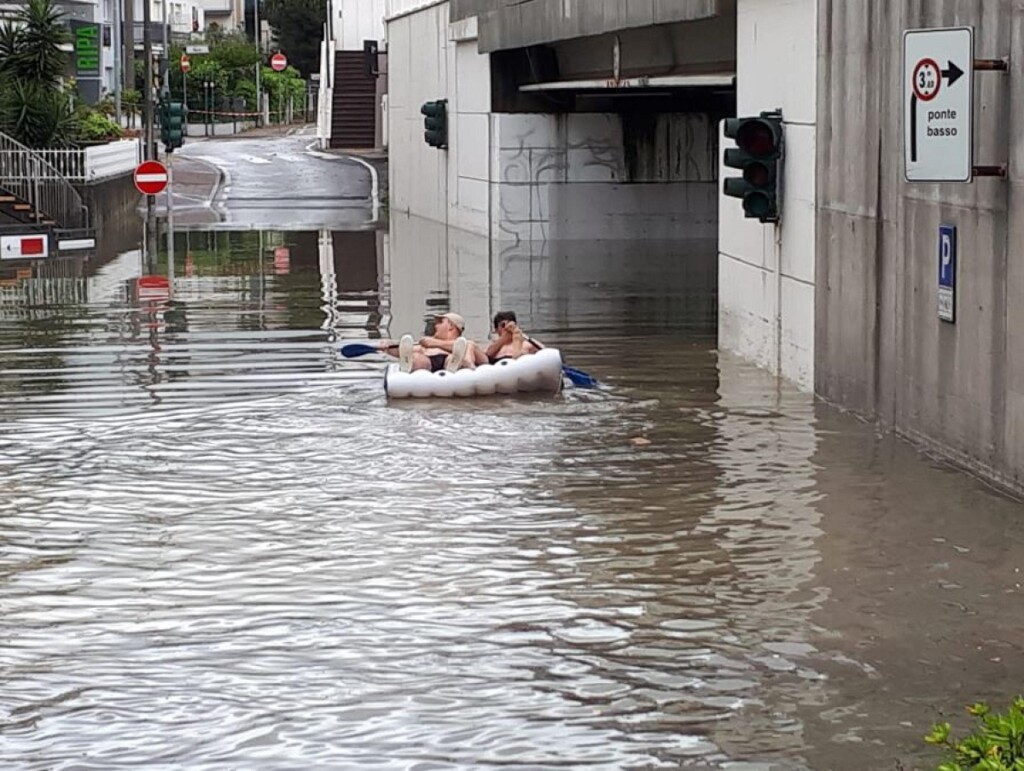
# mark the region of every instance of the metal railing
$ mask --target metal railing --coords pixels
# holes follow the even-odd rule
[[[0,186],[32,206],[36,220],[52,219],[60,228],[83,228],[88,226],[88,213],[80,195],[66,178],[37,152],[21,144],[8,135],[0,133]]]
[[[57,148],[46,148],[33,151],[59,176],[71,182],[84,183],[91,182],[133,171],[140,161],[141,155],[141,142],[137,139],[123,139],[118,141],[71,149]]]

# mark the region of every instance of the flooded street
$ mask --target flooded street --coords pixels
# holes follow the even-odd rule
[[[1024,530],[1023,506],[716,350],[716,248],[707,242],[523,244],[490,255],[478,241],[414,221],[396,220],[391,231],[200,232],[178,235],[172,296],[139,285],[139,276],[166,274],[166,254],[153,267],[139,250],[103,256],[81,276],[28,279],[0,289],[0,762],[4,769],[217,768],[447,769],[482,768],[910,769],[934,767],[940,758],[921,738],[940,717],[963,728],[963,706],[984,699],[1002,708],[1024,683],[1022,577]],[[468,318],[470,336],[483,340],[493,311],[515,308],[524,327],[604,385],[551,398],[386,402],[382,387],[383,357],[343,358],[341,344],[420,332],[429,314],[454,309]]]

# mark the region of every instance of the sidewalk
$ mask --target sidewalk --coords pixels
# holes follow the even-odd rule
[[[223,174],[220,169],[211,163],[186,156],[175,154],[172,160],[173,186],[176,199],[183,197],[193,201],[192,206],[196,205],[200,201],[211,201],[215,198],[223,179]],[[178,205],[177,199],[174,203]]]

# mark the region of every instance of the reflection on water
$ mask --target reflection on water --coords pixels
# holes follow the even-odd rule
[[[474,238],[399,218],[388,233],[193,233],[179,237],[171,293],[160,287],[167,263],[128,249],[74,276],[33,278],[5,288],[0,313],[0,483],[0,764],[5,768],[187,767],[192,768],[643,768],[844,769],[924,767],[932,756],[920,740],[930,720],[979,698],[1006,699],[1021,682],[1019,602],[1022,543],[1020,508],[714,349],[714,244],[518,244],[491,250]],[[604,388],[541,399],[386,404],[380,382],[383,358],[341,358],[341,342],[417,331],[436,309],[458,309],[481,338],[494,310],[515,307],[525,326],[606,383]]]

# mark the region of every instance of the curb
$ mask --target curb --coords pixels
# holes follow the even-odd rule
[[[372,216],[375,221],[380,220],[380,194],[379,173],[376,166],[364,159],[357,156],[343,153],[328,153],[316,147],[318,140],[314,140],[305,147],[307,153],[313,156],[330,160],[339,159],[350,161],[359,164],[368,169],[371,177],[371,192]]]

